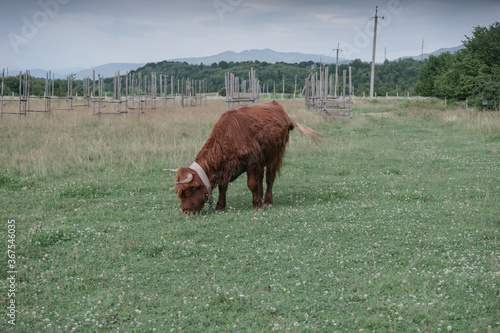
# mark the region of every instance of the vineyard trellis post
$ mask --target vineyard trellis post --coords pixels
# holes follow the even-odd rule
[[[150,109],[155,109],[160,106],[168,106],[168,100],[172,100],[172,105],[175,109],[177,102],[181,106],[199,106],[206,105],[206,89],[207,85],[205,80],[194,80],[190,78],[178,80],[178,94],[174,96],[175,88],[174,76],[170,76],[170,91],[168,87],[168,78],[167,74],[160,73],[159,82],[156,72],[150,72],[150,80],[148,75],[140,73],[136,75],[128,72],[122,76],[118,70],[113,79],[113,92],[109,99],[106,96],[106,91],[105,77],[93,70],[92,77],[83,78],[81,87],[83,92],[81,97],[73,93],[74,74],[67,75],[67,96],[56,96],[55,89],[55,75],[50,71],[45,74],[45,88],[42,96],[30,96],[31,75],[28,69],[25,73],[19,71],[19,95],[5,98],[5,70],[3,68],[0,91],[0,122],[5,114],[17,114],[20,118],[30,112],[46,112],[54,110],[71,110],[75,107],[81,106],[91,108],[94,115],[114,114],[143,113],[145,108]],[[17,112],[13,112],[5,107],[7,101],[15,101],[19,103]],[[66,100],[66,105],[56,104],[56,100]],[[40,104],[32,102],[36,99],[43,100]],[[44,105],[39,109],[34,109],[35,105]],[[80,99],[83,99],[83,103],[77,104]],[[158,105],[158,98],[162,99]],[[106,112],[105,107],[111,110]],[[125,96],[121,96],[124,91]]]
[[[27,69],[26,72],[23,77],[23,75],[21,71],[19,75],[20,76],[19,91],[19,120],[21,117],[21,115],[27,116],[27,107],[28,95],[27,91],[29,86],[29,72]]]
[[[246,80],[240,80],[240,78],[229,72],[225,72],[225,76],[226,98],[227,110],[232,109],[236,106],[248,105],[260,102],[259,101],[260,86],[259,81],[256,76],[256,72],[252,67],[249,73],[249,89],[248,94],[246,90],[247,84]]]
[[[335,86],[331,87],[335,80],[332,73],[330,76],[328,66],[323,69],[321,67],[319,72],[313,72],[306,78],[304,90],[305,92],[305,104],[307,108],[312,108],[317,113],[325,117],[339,117],[352,119],[352,74],[351,67],[349,67],[348,74],[349,76],[347,84],[347,70],[343,70],[343,91],[341,96],[337,96],[336,90],[339,88]],[[347,87],[349,92],[348,97],[346,94]]]

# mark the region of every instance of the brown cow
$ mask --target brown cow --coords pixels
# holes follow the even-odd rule
[[[275,101],[271,102],[242,107],[238,109],[226,111],[215,125],[207,141],[190,167],[182,167],[178,169],[163,169],[177,173],[175,180],[175,190],[181,202],[181,208],[185,214],[198,213],[202,210],[207,200],[212,206],[212,189],[219,186],[219,196],[216,207],[216,211],[224,211],[226,207],[226,193],[228,184],[246,171],[248,178],[247,184],[252,193],[254,209],[260,211],[266,206],[271,206],[273,202],[272,189],[276,174],[280,170],[287,143],[289,139],[289,131],[297,128],[314,140],[321,135],[313,130],[290,119],[281,105]],[[263,180],[265,167],[267,187],[263,203]]]

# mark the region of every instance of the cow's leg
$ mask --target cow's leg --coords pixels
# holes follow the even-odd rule
[[[266,182],[267,186],[264,201],[264,207],[271,207],[273,203],[273,197],[272,190],[275,178],[276,178],[277,169],[275,165],[272,164],[266,167]]]
[[[248,179],[247,184],[249,188],[252,193],[253,201],[253,208],[258,211],[263,211],[262,199],[263,201],[263,186],[264,168],[257,167],[251,168],[250,166],[247,170]]]
[[[215,210],[218,212],[222,212],[225,210],[226,206],[226,192],[228,187],[228,183],[223,183],[225,184],[219,184],[218,187],[219,191],[219,195],[217,203]]]

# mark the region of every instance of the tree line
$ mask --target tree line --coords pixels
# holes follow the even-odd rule
[[[15,76],[9,76],[5,77],[4,82],[4,96],[19,96],[20,81],[19,74]],[[44,96],[45,92],[45,85],[46,79],[44,78],[30,77],[29,88],[29,92],[31,96]],[[62,97],[67,96],[68,84],[67,79],[54,79],[54,96]],[[73,95],[77,94],[79,96],[83,96],[83,80],[73,80]],[[25,84],[21,82],[21,85]]]
[[[469,97],[475,105],[481,105],[483,99],[499,105],[500,93],[500,23],[497,21],[488,27],[476,26],[472,32],[472,37],[467,37],[463,42],[464,48],[454,54],[446,53],[436,56],[431,56],[423,65],[420,71],[419,79],[415,87],[416,92],[424,96],[464,100]]]
[[[170,77],[174,76],[175,93],[177,93],[177,81],[182,79],[203,80],[206,85],[206,91],[211,92],[223,93],[225,86],[224,72],[230,72],[244,79],[248,77],[251,68],[255,69],[263,92],[278,93],[283,93],[283,78],[285,82],[285,90],[286,94],[300,93],[305,85],[305,79],[318,68],[328,66],[330,74],[335,72],[335,64],[327,65],[312,61],[290,64],[281,62],[275,63],[268,63],[264,61],[227,62],[223,61],[209,65],[180,62],[163,61],[156,63],[150,63],[130,73],[136,78],[140,75],[150,81],[152,72],[161,73],[167,75],[167,92],[170,93]],[[391,95],[402,94],[408,92],[414,94],[419,71],[423,63],[410,59],[404,59],[392,62],[386,61],[382,64],[376,64],[376,91],[378,95],[383,95],[387,92]],[[352,66],[352,83],[356,95],[368,94],[370,82],[370,64],[357,59],[348,64],[339,65],[339,82],[342,83],[342,72]],[[9,96],[13,94],[18,97],[19,87],[19,75],[5,77],[4,95]],[[45,91],[45,79],[30,77],[30,96],[43,96]],[[67,79],[54,79],[54,95],[62,97],[67,95]],[[73,94],[83,95],[83,80],[73,79]],[[104,79],[105,89],[109,94],[113,89],[113,78]],[[125,95],[125,78],[121,77],[122,95]],[[159,93],[159,80],[157,89]]]
[[[284,93],[289,94],[295,93],[300,94],[305,84],[305,80],[312,72],[320,67],[329,66],[329,73],[335,73],[335,64],[327,65],[312,61],[290,64],[281,62],[275,63],[270,63],[263,61],[230,62],[222,61],[210,65],[163,61],[163,62],[147,64],[133,72],[148,76],[151,72],[162,73],[179,78],[184,78],[188,77],[193,80],[206,80],[208,91],[213,92],[223,92],[225,87],[224,72],[230,72],[244,79],[248,77],[251,68],[255,69],[263,92],[270,92],[283,93],[283,79],[285,84]],[[378,95],[393,95],[407,93],[414,94],[420,68],[422,63],[413,59],[402,59],[392,62],[386,61],[382,64],[376,64],[376,91]],[[357,59],[348,64],[339,65],[339,82],[342,83],[342,74],[350,65],[352,73],[352,83],[356,95],[369,94],[371,64]]]

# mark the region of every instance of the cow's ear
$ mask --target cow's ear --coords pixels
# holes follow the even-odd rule
[[[178,169],[163,169],[163,171],[165,171],[177,173],[178,171]]]

